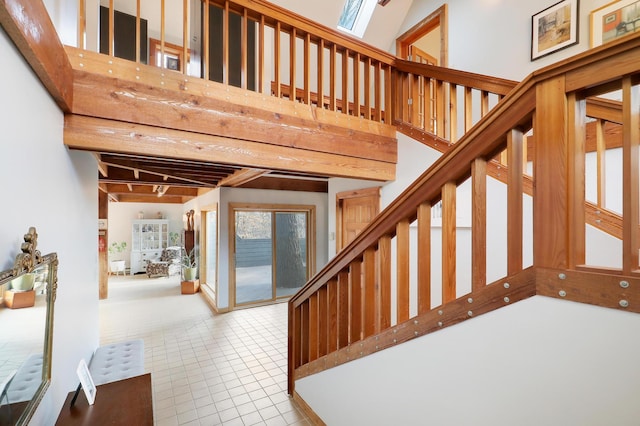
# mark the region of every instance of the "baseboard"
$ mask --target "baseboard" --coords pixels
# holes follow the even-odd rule
[[[322,420],[304,400],[298,393],[294,391],[293,396],[293,400],[308,417],[312,424],[318,426],[327,426]]]

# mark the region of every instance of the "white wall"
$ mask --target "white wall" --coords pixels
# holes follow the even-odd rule
[[[457,69],[520,81],[533,71],[589,49],[589,12],[611,2],[608,0],[583,0],[579,2],[579,42],[580,43],[531,62],[531,17],[556,2],[546,0],[512,1],[494,0],[448,1],[449,47],[449,67]],[[401,34],[423,19],[442,5],[443,0],[414,0],[398,33]]]
[[[87,153],[68,151],[63,144],[63,115],[24,60],[4,31],[0,28],[0,55],[3,59],[3,66],[0,72],[0,126],[3,132],[0,148],[0,196],[3,202],[0,224],[0,268],[4,270],[12,266],[23,236],[30,226],[35,226],[39,235],[38,246],[42,253],[57,252],[59,259],[57,299],[55,305],[52,376],[51,386],[30,424],[39,425],[53,425],[68,392],[77,386],[76,368],[81,358],[89,359],[99,340],[98,314],[97,219],[97,166],[93,157]]]
[[[572,425],[637,425],[640,417],[640,371],[637,360],[640,355],[640,315],[537,296],[398,346],[297,381],[296,390],[323,420],[330,425],[476,425],[480,426],[535,425],[557,426]]]

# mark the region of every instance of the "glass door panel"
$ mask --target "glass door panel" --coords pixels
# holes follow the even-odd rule
[[[273,294],[272,265],[273,261],[272,238],[272,216],[270,212],[256,211],[235,211],[235,288],[237,305],[272,300]]]
[[[276,252],[276,297],[290,296],[296,293],[306,282],[308,278],[307,255],[306,249],[307,245],[307,214],[303,212],[275,212],[276,222],[275,240]]]

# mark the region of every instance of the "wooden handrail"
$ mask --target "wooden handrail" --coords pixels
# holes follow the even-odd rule
[[[374,352],[478,314],[470,305],[499,295],[505,302],[483,307],[480,313],[535,294],[540,294],[636,312],[640,312],[640,304],[630,304],[629,299],[640,301],[640,290],[618,295],[612,287],[604,284],[603,274],[623,277],[626,282],[640,283],[640,267],[638,263],[638,232],[639,168],[637,156],[640,133],[640,114],[637,107],[640,103],[640,37],[634,36],[582,54],[534,73],[513,89],[475,124],[438,160],[370,223],[351,243],[340,252],[289,301],[289,391],[293,392],[296,379]],[[584,188],[587,105],[591,96],[622,88],[621,114],[615,114],[623,127],[623,151],[624,213],[622,217],[623,267],[618,271],[585,266],[585,209]],[[486,227],[486,195],[487,161],[508,148],[508,163],[518,165],[508,172],[507,225],[511,242],[507,276],[490,285],[486,283],[484,264],[486,257],[487,235],[477,229]],[[437,201],[443,204],[442,245],[443,270],[442,301],[438,308],[432,309],[433,302],[417,301],[418,315],[408,316],[406,261],[410,255],[406,241],[406,225],[414,222],[418,232],[417,255],[421,264],[428,263],[431,238],[430,209]],[[471,263],[474,274],[471,293],[457,300],[458,288],[455,280],[456,236],[456,186],[471,176],[474,183]],[[524,270],[522,262],[522,194],[525,190],[521,166],[525,158],[522,135],[531,128],[537,139],[533,160],[536,179],[533,186],[533,267]],[[391,249],[394,239],[396,246],[396,325],[388,321],[391,299]],[[418,295],[430,292],[431,283],[425,272],[418,272]],[[403,64],[414,71],[427,72],[427,67]],[[599,107],[597,100],[591,103],[589,114]],[[352,331],[346,338],[341,337],[346,328]],[[452,310],[457,312],[452,319],[445,313]],[[487,293],[498,288],[502,289],[491,297]],[[571,277],[571,285],[564,283],[565,277]],[[355,321],[362,316],[364,324]],[[468,313],[460,317],[468,305]],[[625,302],[612,303],[616,298]]]

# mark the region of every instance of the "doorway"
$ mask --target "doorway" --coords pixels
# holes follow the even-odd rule
[[[232,285],[233,307],[277,302],[280,299],[287,299],[301,289],[314,271],[315,247],[314,240],[315,206],[234,205],[230,205],[231,228],[230,232],[231,262],[230,268]]]

